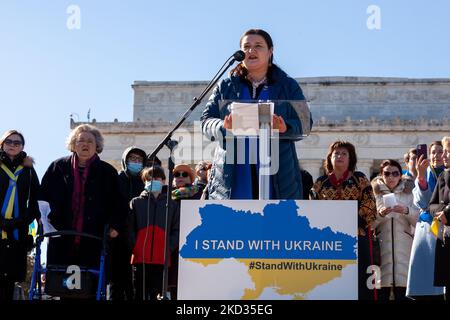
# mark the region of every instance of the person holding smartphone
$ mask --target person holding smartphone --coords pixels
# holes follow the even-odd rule
[[[443,147],[441,141],[435,141],[430,144],[428,151],[429,155],[429,159],[421,152],[419,152],[416,166],[417,176],[415,180],[415,186],[413,190],[414,204],[419,208],[420,212],[419,220],[416,225],[410,260],[410,267],[408,275],[407,296],[414,299],[427,300],[434,299],[443,300],[443,287],[434,286],[434,259],[436,247],[436,239],[430,231],[430,227],[433,219],[428,209],[428,205],[430,200],[438,178],[444,169],[443,156]]]
[[[443,234],[443,238],[437,238],[435,257],[434,280],[434,285],[439,286],[445,286],[445,297],[448,302],[450,298],[450,136],[447,136],[442,139],[443,151],[443,161],[446,168],[443,173],[439,176],[432,196],[430,202],[430,214],[438,219],[440,223],[444,226]]]

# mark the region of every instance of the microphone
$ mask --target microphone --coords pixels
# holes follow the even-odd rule
[[[244,60],[245,58],[245,53],[241,50],[236,51],[233,55],[233,57],[236,61],[240,62]]]

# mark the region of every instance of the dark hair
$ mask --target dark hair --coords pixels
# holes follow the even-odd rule
[[[273,48],[273,41],[270,35],[265,31],[261,29],[249,29],[242,35],[239,42],[239,46],[241,46],[243,38],[246,36],[251,35],[258,35],[263,37],[269,49]],[[248,71],[244,66],[242,61],[238,65],[229,72],[229,75],[246,76],[248,72]],[[269,69],[273,64],[273,52],[272,54],[269,63]]]
[[[19,135],[22,141],[22,145],[24,146],[25,144],[25,140],[23,134],[16,130],[7,130],[0,139],[0,149],[3,150],[3,145],[5,140],[10,136],[14,134]]]
[[[129,150],[126,156],[126,161],[129,161],[129,156],[130,158],[131,154],[138,155],[143,158],[142,163],[143,164],[145,165],[147,160],[146,159],[147,155],[144,150],[138,148],[134,148],[130,150]]]
[[[166,180],[166,176],[163,169],[159,166],[151,166],[153,167],[148,167],[143,169],[141,173],[141,178],[144,183],[147,181],[150,181],[153,177],[153,179],[158,178],[163,179],[161,180]]]
[[[412,148],[408,150],[408,152],[404,154],[404,160],[405,162],[409,162],[410,158],[410,154],[416,155],[417,157],[417,150],[414,148]]]
[[[156,165],[161,167],[162,166],[162,162],[161,161],[157,156],[155,156],[152,158],[150,158],[150,154],[147,158],[146,162],[146,166],[152,167],[150,166]]]
[[[340,148],[344,148],[348,151],[349,155],[349,163],[348,170],[354,172],[354,171],[356,167],[357,160],[356,151],[354,145],[349,142],[345,141],[338,140],[329,146],[329,147],[324,167],[325,167],[325,171],[329,174],[333,171],[333,166],[331,160],[332,154],[336,149]]]
[[[402,168],[400,164],[396,160],[390,159],[386,159],[388,160],[383,160],[381,164],[380,165],[380,175],[384,174],[383,173],[383,169],[388,166],[392,166],[396,167],[399,171],[401,177],[402,172]]]
[[[436,145],[439,146],[443,147],[443,145],[441,141],[433,141],[430,145],[428,151],[429,154],[431,154],[431,148]]]

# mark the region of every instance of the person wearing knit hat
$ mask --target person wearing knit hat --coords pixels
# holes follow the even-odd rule
[[[201,195],[201,191],[198,186],[193,184],[195,179],[195,174],[193,169],[189,165],[185,164],[179,164],[174,167],[173,173],[174,176],[172,184],[173,185],[172,198],[173,200],[188,199],[200,199]]]
[[[189,165],[185,164],[179,164],[174,167],[173,172],[174,176],[174,180],[173,186],[177,188],[181,186],[185,186],[187,184],[191,184],[194,182],[195,178],[195,174],[193,170]]]
[[[173,172],[173,181],[172,200],[178,202],[181,200],[187,200],[191,199],[195,200],[201,198],[202,193],[200,189],[197,185],[193,185],[195,178],[195,174],[193,169],[189,165],[185,164],[179,164],[174,167]],[[171,299],[177,300],[178,267],[178,250],[176,250],[171,256],[172,265],[169,269],[169,280],[168,288],[170,291]]]

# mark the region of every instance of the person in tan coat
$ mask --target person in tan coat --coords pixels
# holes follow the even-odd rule
[[[401,172],[402,168],[398,162],[394,160],[384,160],[380,166],[380,176],[376,177],[372,182],[377,208],[377,219],[371,224],[380,242],[381,260],[381,290],[379,290],[379,300],[389,300],[392,294],[395,300],[405,300],[410,256],[413,239],[413,230],[418,218],[419,212],[413,201],[413,196],[412,191],[414,187],[414,180],[407,176],[402,176]],[[387,201],[388,195],[392,197],[392,201]]]

